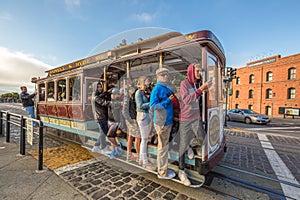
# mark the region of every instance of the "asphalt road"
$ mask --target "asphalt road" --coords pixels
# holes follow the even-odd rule
[[[270,123],[266,125],[254,124],[246,124],[242,122],[238,122],[228,121],[227,123],[228,127],[240,129],[246,131],[264,133],[268,133],[275,134],[279,136],[287,136],[300,137],[300,118],[294,118],[296,119],[288,118],[273,118],[271,122]]]

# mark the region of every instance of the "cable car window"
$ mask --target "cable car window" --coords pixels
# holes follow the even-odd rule
[[[93,83],[99,81],[96,79],[86,79],[86,84],[87,82],[86,87],[87,87],[86,90],[87,91],[86,94],[87,103],[91,103],[91,100],[93,92],[95,92],[93,89]]]
[[[54,101],[55,100],[54,97],[54,91],[55,93],[54,89],[55,87],[54,86],[54,82],[52,81],[53,82],[48,82],[47,87],[48,85],[47,96],[47,101]]]
[[[210,106],[208,107],[217,107],[218,100],[218,80],[219,74],[217,73],[218,69],[217,64],[216,57],[209,53],[208,52],[207,61],[208,79],[206,80],[210,80],[212,81],[210,86],[208,94],[209,94],[209,98]]]
[[[69,89],[70,93],[70,97],[69,100],[72,101],[80,101],[81,99],[81,77],[77,76],[78,77],[74,77],[70,78],[70,85],[69,83],[70,91]]]
[[[45,101],[45,91],[46,93],[45,88],[45,83],[42,83],[38,85],[39,91],[39,101]]]
[[[66,101],[66,80],[60,80],[58,81],[58,85],[57,100],[60,101]]]

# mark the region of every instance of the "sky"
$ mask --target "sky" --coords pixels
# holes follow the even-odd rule
[[[181,0],[25,0],[0,0],[0,93],[13,92],[20,92],[19,86],[24,85],[29,86],[29,91],[33,91],[35,86],[31,82],[31,77],[45,77],[46,70],[87,57],[98,47],[110,38],[120,33],[135,29],[140,30],[145,27],[160,28],[164,30],[178,31],[185,34],[201,30],[211,30],[219,39],[224,47],[227,65],[231,67],[243,67],[249,62],[275,55],[287,56],[300,53],[300,1],[296,0],[193,0],[186,1]]]

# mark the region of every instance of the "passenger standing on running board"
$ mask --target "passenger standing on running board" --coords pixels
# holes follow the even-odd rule
[[[21,86],[20,88],[22,92],[21,91],[20,97],[22,101],[22,104],[25,109],[29,114],[29,117],[33,118],[34,120],[35,118],[34,103],[33,98],[35,97],[36,93],[35,91],[33,94],[29,95],[27,92],[27,87],[25,86]],[[34,124],[34,126],[37,126],[38,125],[35,121]]]
[[[150,98],[150,108],[153,109],[154,113],[153,117],[154,127],[156,131],[158,137],[157,154],[157,158],[158,178],[163,179],[171,179],[175,177],[175,172],[168,168],[168,159],[169,141],[174,115],[173,105],[172,100],[174,97],[171,87],[168,82],[169,72],[168,68],[159,68],[156,72],[158,82],[152,91]]]
[[[149,102],[151,95],[149,90],[147,89],[149,88],[151,83],[150,78],[151,77],[142,76],[140,78],[139,76],[137,87],[138,85],[138,89],[135,94],[135,98],[137,111],[137,122],[140,130],[141,138],[140,153],[139,164],[143,167],[147,169],[155,171],[157,169],[156,168],[153,164],[148,161],[147,150],[148,138],[150,134],[152,126],[152,122],[150,117],[149,114]]]
[[[110,155],[110,159],[115,158],[115,156],[121,156],[122,152],[121,144],[118,144],[116,140],[117,133],[116,133],[120,125],[121,113],[122,106],[122,102],[120,96],[120,90],[116,88],[113,88],[111,92],[111,100],[109,104],[108,105],[108,124],[109,130],[108,128],[107,136],[113,147],[113,149]]]
[[[99,129],[99,136],[92,150],[92,152],[104,154],[109,154],[112,152],[106,144],[106,136],[103,131],[101,127],[101,121],[105,120],[105,115],[107,115],[107,108],[106,106],[102,106],[104,105],[108,102],[104,100],[102,104],[97,104],[101,102],[98,101],[98,103],[95,102],[96,97],[102,94],[103,94],[103,83],[99,81],[98,84],[96,81],[93,85],[93,89],[96,90],[93,94],[92,99],[92,106],[95,120],[97,120],[97,124]]]
[[[193,64],[188,65],[187,74],[187,79],[182,81],[180,85],[180,94],[182,102],[180,112],[179,118],[180,123],[179,130],[180,137],[179,152],[179,171],[178,176],[182,183],[187,186],[191,185],[190,181],[187,176],[184,170],[185,166],[184,160],[186,151],[188,154],[188,158],[193,160],[194,154],[192,147],[196,149],[196,152],[200,157],[201,153],[201,148],[205,134],[203,128],[201,116],[202,116],[202,104],[201,97],[204,91],[208,91],[208,86],[212,81],[208,81],[202,85],[202,79],[201,75],[202,69],[199,64]]]
[[[124,118],[128,129],[127,134],[128,132],[127,149],[127,161],[130,162],[134,161],[138,162],[139,161],[141,137],[139,128],[136,119],[137,113],[136,109],[135,94],[136,89],[133,87],[127,87],[129,88],[124,88],[124,98],[122,112]],[[137,154],[136,158],[132,153],[132,148],[133,140],[135,140],[135,149]],[[127,81],[130,82],[130,80]],[[126,85],[129,86],[129,84]]]

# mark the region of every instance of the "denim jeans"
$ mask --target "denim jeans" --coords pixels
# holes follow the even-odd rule
[[[34,108],[34,106],[29,106],[25,107],[25,110],[29,113],[29,117],[33,118],[34,119],[35,119]]]
[[[25,110],[29,113],[29,117],[35,119],[34,106],[27,106],[26,108],[25,106]],[[34,126],[38,126],[38,123],[34,122],[33,123]]]
[[[152,122],[149,116],[147,114],[147,117],[141,121],[137,121],[140,131],[141,137],[140,154],[140,160],[142,163],[143,164],[147,164],[148,162],[147,152],[148,148],[147,149],[148,139],[152,126]]]

